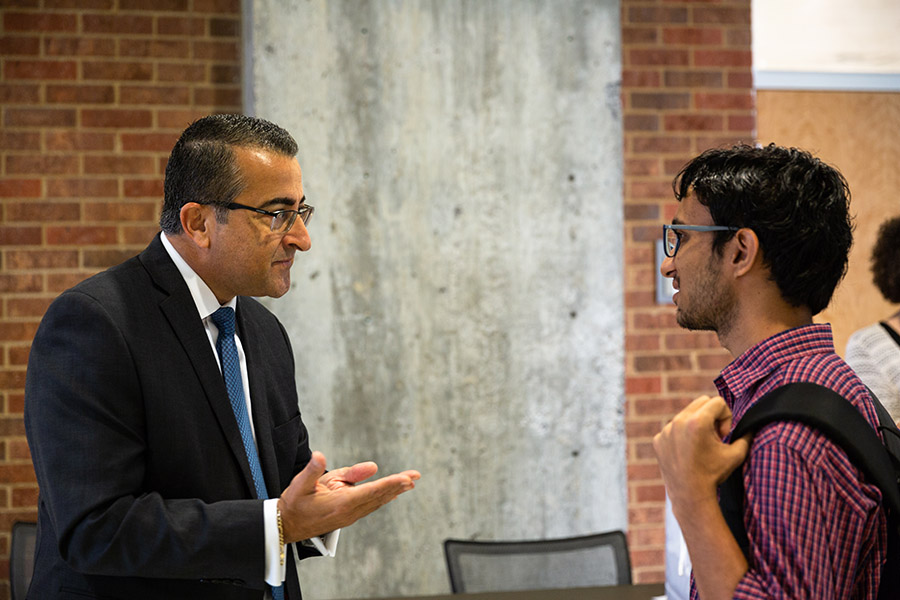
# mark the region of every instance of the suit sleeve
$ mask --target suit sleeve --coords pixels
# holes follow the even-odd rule
[[[49,307],[33,342],[27,373],[25,412],[26,432],[40,488],[40,501],[55,531],[60,555],[73,569],[87,574],[194,579],[239,579],[249,587],[262,587],[264,566],[262,501],[252,500],[205,501],[201,498],[166,498],[146,488],[146,466],[149,454],[141,379],[147,372],[136,367],[133,349],[135,342],[124,335],[119,324],[97,300],[80,292],[66,292]]]

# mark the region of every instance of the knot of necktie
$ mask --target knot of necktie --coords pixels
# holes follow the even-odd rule
[[[221,307],[211,315],[211,319],[221,333],[227,336],[233,336],[235,329],[235,311],[230,307]]]

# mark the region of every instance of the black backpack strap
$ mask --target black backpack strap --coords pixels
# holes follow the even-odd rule
[[[883,322],[879,322],[880,325],[893,340],[900,347],[900,334],[895,330],[886,322],[881,321]]]
[[[853,464],[862,471],[867,480],[880,488],[889,519],[888,563],[884,569],[879,598],[895,598],[896,589],[889,580],[895,579],[891,565],[898,565],[898,541],[900,528],[900,461],[900,435],[890,416],[874,395],[872,395],[881,425],[879,429],[885,438],[884,445],[871,426],[857,409],[839,394],[820,385],[808,382],[795,382],[775,389],[758,400],[743,416],[734,429],[731,439],[737,439],[749,433],[754,433],[767,424],[776,421],[798,421],[819,430],[844,450]],[[720,506],[726,521],[749,563],[749,542],[743,522],[743,504],[744,496],[742,468],[737,468],[719,488]],[[889,454],[885,445],[892,449],[893,455]]]

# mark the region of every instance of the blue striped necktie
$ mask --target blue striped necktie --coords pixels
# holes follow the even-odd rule
[[[210,316],[219,331],[216,346],[231,406],[240,431],[246,455],[248,459],[256,493],[259,499],[267,499],[268,497],[256,446],[251,427],[244,394],[239,358],[235,341],[235,311],[229,307],[221,307]],[[274,600],[283,600],[283,586],[271,587]]]

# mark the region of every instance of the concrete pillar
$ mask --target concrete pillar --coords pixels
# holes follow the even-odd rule
[[[386,472],[417,467],[424,475],[416,490],[342,532],[337,559],[309,559],[300,566],[305,594],[314,599],[445,593],[449,590],[441,545],[444,538],[511,539],[558,537],[624,528],[627,523],[623,418],[622,130],[620,108],[620,36],[617,0],[353,1],[247,0],[249,112],[273,120],[296,135],[307,200],[318,209],[311,223],[312,251],[295,259],[293,291],[270,305],[288,329],[294,343],[302,410],[314,448],[324,451],[332,467],[372,459]]]

